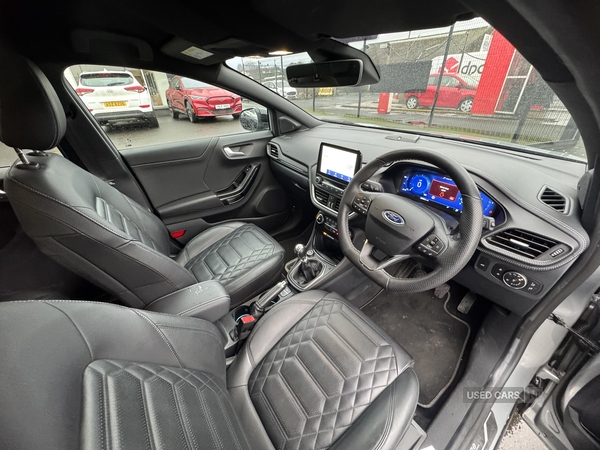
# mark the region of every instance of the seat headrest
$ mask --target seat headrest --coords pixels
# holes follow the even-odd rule
[[[20,56],[0,43],[0,140],[7,146],[33,150],[47,150],[56,146],[62,138],[66,129],[66,118],[65,113],[54,89],[42,71],[30,61]]]

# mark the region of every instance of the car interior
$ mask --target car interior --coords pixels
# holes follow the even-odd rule
[[[28,0],[0,4],[0,141],[9,161],[0,170],[0,447],[8,449],[456,449],[533,448],[529,440],[502,447],[517,422],[526,424],[539,446],[559,450],[600,449],[600,175],[594,170],[600,146],[600,53],[599,4],[587,1],[546,0],[344,1],[234,1],[226,6],[181,0],[153,6],[133,0],[43,2]],[[553,100],[526,107],[541,129],[575,128],[575,138],[512,139],[455,128],[431,127],[453,28],[476,18],[494,28],[480,45],[491,53],[506,42],[515,47]],[[434,45],[442,60],[437,76],[430,60],[422,69],[423,88],[396,93],[381,113],[380,80],[389,80],[376,52],[396,58],[382,34],[407,32],[412,46],[448,26],[450,35]],[[115,85],[102,85],[102,115],[92,109],[76,77],[91,74],[127,73],[137,98],[150,98],[153,104],[121,113]],[[438,113],[447,123],[468,116],[500,123],[501,113],[482,119],[479,94],[492,77],[483,70],[469,87],[468,105],[459,96]],[[396,126],[360,113],[361,101],[379,97],[378,114],[416,114],[416,118]],[[341,110],[358,95],[357,117],[323,117],[327,102]],[[307,53],[311,62],[288,62],[285,82],[295,95],[284,93],[284,56]],[[432,108],[424,111],[413,92],[435,91]],[[196,81],[205,91],[182,90],[180,79]],[[513,122],[521,131],[528,126],[517,105]],[[135,127],[110,123],[126,116],[137,120]],[[281,71],[264,63],[269,56],[281,59]],[[465,55],[470,31],[458,35]],[[565,111],[569,119],[550,119],[553,110]],[[524,84],[516,104],[530,92]],[[260,80],[248,75],[255,65]]]

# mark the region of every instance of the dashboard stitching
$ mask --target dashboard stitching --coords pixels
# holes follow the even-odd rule
[[[559,225],[571,231],[581,238],[583,244],[587,245],[588,241],[586,237],[573,228],[568,225],[561,222],[557,219],[517,196],[517,195],[495,178],[487,173],[478,169],[468,166],[463,166],[466,168],[475,173],[479,172],[482,176],[490,178],[518,201],[522,203],[522,206],[530,207],[538,212],[547,218],[555,222]]]
[[[516,255],[510,257],[510,262],[517,260],[526,263],[525,268],[533,268],[536,270],[550,270],[561,267],[574,259],[582,253],[587,247],[589,242],[587,238],[576,230],[568,225],[561,222],[557,219],[531,204],[521,198],[508,188],[501,182],[491,175],[484,171],[470,166],[463,166],[470,171],[492,181],[501,188],[515,201],[525,207],[532,209],[544,217],[552,221],[558,226],[570,231],[580,238],[579,243],[581,248],[562,260],[555,264],[543,266],[543,262],[532,261]],[[499,256],[498,252],[480,247],[480,250],[488,254]]]

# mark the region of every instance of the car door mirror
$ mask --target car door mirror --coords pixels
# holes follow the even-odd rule
[[[243,110],[240,116],[240,124],[245,130],[252,131],[259,131],[267,129],[269,127],[267,114],[258,108],[249,108],[244,110]]]

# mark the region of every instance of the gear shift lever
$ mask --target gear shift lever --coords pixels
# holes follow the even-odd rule
[[[307,249],[303,244],[298,244],[294,247],[294,251],[297,256],[301,261],[306,262],[308,250]]]
[[[308,261],[308,255],[309,251],[305,246],[301,244],[297,244],[294,249],[294,251],[298,257],[300,261],[300,265],[299,269],[307,283],[313,280],[317,275],[317,271],[315,270],[315,266]],[[319,267],[321,265],[317,262]],[[317,268],[320,270],[318,266]]]

